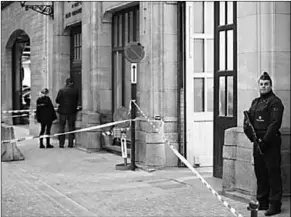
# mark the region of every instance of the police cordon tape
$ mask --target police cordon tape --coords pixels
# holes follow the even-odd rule
[[[29,116],[29,114],[21,114],[23,115],[19,115],[5,116],[1,118],[8,118],[21,117]]]
[[[223,203],[223,204],[234,216],[239,217],[244,217],[239,213],[234,209],[234,208],[230,206],[228,202],[223,199],[211,186],[211,185],[206,182],[206,181],[190,163],[175,149],[173,145],[171,145],[169,141],[164,136],[163,139],[171,149],[178,158],[193,172],[206,187],[207,189],[211,191],[211,192],[219,201]],[[146,119],[151,125],[153,128],[159,132],[155,125],[152,122],[147,116],[134,101],[133,102],[137,108],[140,112]],[[164,125],[164,121],[160,120],[163,125]]]
[[[17,113],[28,112],[33,113],[37,110],[35,109],[24,109],[20,110],[12,110],[2,111],[3,114],[10,113]],[[83,107],[79,106],[78,105],[77,110],[79,110]],[[59,108],[56,107],[53,109],[57,110]]]
[[[10,113],[18,113],[27,112],[31,112],[32,113],[36,111],[36,109],[27,109],[25,110],[14,110],[2,111],[3,114]]]
[[[104,128],[115,125],[121,124],[127,122],[136,121],[140,119],[138,118],[134,119],[130,119],[119,121],[111,122],[106,124],[94,126],[77,130],[61,133],[59,133],[51,135],[33,136],[28,137],[18,138],[10,140],[4,140],[0,142],[2,143],[11,143],[23,141],[28,140],[44,138],[56,137],[57,136],[69,134],[74,133],[89,131],[99,129]]]

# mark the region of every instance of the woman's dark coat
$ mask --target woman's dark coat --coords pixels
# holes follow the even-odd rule
[[[42,96],[37,99],[36,118],[38,122],[43,123],[48,123],[52,122],[56,119],[57,119],[56,113],[50,98],[47,96]]]

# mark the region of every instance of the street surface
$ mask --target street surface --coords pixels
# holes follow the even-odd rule
[[[115,170],[115,165],[124,162],[121,157],[107,152],[91,153],[86,153],[75,148],[71,149],[59,149],[56,139],[51,143],[56,147],[52,149],[38,149],[38,140],[29,140],[17,144],[19,148],[25,157],[24,161],[2,162],[2,217],[9,217],[65,217],[116,216],[196,216],[206,217],[221,216],[226,217],[234,215],[218,200],[210,192],[188,168],[169,168],[150,172],[140,169],[133,171],[123,171]],[[244,216],[250,216],[250,212],[246,209],[247,203],[223,197],[228,203]],[[209,171],[200,169],[207,182],[217,191],[221,191],[221,179],[215,179]],[[284,202],[283,211],[278,217],[290,216],[290,200]],[[28,135],[28,130],[23,127],[15,127],[16,138]],[[258,216],[264,216],[264,212],[260,211]]]

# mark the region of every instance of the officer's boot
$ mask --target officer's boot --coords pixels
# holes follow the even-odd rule
[[[54,148],[54,146],[50,144],[50,138],[46,138],[47,144],[46,143],[46,148]]]
[[[43,138],[40,138],[40,148],[45,148],[45,147],[43,143]]]
[[[270,216],[278,214],[281,212],[281,202],[277,202],[277,201],[275,202],[271,202],[269,207],[267,211],[265,212],[265,216]]]

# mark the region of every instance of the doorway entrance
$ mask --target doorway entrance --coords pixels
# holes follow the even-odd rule
[[[214,157],[213,161],[214,169],[214,177],[222,178],[223,158],[224,133],[226,129],[237,126],[237,50],[236,7],[236,2],[215,2],[214,5],[214,75],[214,150]]]
[[[26,110],[30,108],[31,92],[31,86],[30,55],[30,39],[28,35],[23,31],[17,36],[15,41],[12,47],[12,110]],[[14,113],[13,122],[14,125],[25,124],[29,124],[29,112],[22,112],[20,113]],[[19,116],[24,115],[26,116]]]

